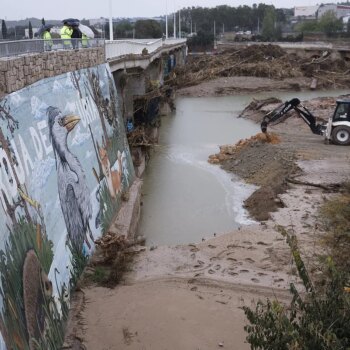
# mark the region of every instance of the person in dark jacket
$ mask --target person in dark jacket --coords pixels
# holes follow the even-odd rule
[[[78,48],[80,39],[82,38],[82,34],[78,27],[77,26],[73,26],[73,31],[71,36],[72,40],[73,49]]]

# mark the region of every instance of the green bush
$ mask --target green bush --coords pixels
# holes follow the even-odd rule
[[[336,269],[332,259],[327,258],[324,271],[326,277],[324,285],[315,288],[308,274],[300,255],[295,236],[289,235],[284,229],[282,233],[286,236],[300,277],[307,293],[301,294],[292,283],[290,289],[292,300],[288,307],[275,300],[259,301],[254,311],[248,307],[242,307],[251,325],[244,326],[248,334],[247,338],[252,350],[260,349],[279,350],[301,349],[310,350],[327,349],[331,350],[350,349],[350,294],[343,288],[349,276],[349,271],[343,273]]]

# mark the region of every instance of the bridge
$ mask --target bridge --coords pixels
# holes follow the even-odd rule
[[[186,46],[186,39],[146,39],[124,40],[105,41],[104,39],[89,39],[87,48],[82,46],[82,42],[75,39],[70,40],[70,44],[67,50],[67,40],[53,39],[49,50],[43,39],[36,40],[25,40],[0,42],[0,97],[25,87],[41,79],[80,69],[89,67],[108,62],[113,72],[123,69],[134,68],[146,69],[154,61],[163,55],[167,55],[179,50],[185,50]]]

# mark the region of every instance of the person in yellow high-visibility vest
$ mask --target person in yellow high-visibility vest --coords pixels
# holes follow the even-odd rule
[[[50,51],[51,51],[53,44],[52,35],[51,37],[50,29],[52,28],[48,28],[44,31],[43,35],[44,43],[45,50]]]
[[[65,22],[64,21],[64,26],[62,27],[60,31],[61,39],[70,39],[68,40],[63,40],[63,44],[64,48],[71,48],[71,38],[73,31],[72,27],[67,24],[69,23]]]
[[[89,42],[88,41],[88,36],[83,33],[82,34],[82,47],[84,48],[88,47]]]

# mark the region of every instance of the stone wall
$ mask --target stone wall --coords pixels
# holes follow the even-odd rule
[[[81,50],[68,50],[45,52],[16,57],[4,58],[0,59],[0,97],[11,93],[21,89],[42,79],[85,68],[96,66],[105,62],[105,56],[104,47],[98,47],[96,48],[89,48]]]

